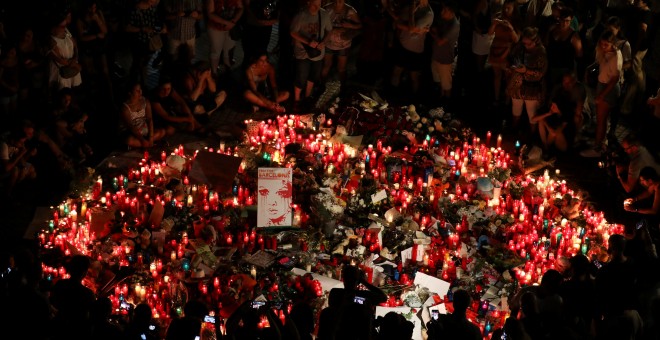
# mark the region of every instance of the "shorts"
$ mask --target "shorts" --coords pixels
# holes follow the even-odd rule
[[[603,100],[611,107],[615,107],[618,103],[620,94],[620,84],[618,83],[617,82]],[[598,82],[596,94],[598,95],[600,93],[607,87],[607,84],[599,82]]]
[[[347,48],[339,50],[333,50],[326,47],[325,50],[325,55],[335,55],[345,57],[343,56],[348,56],[349,50],[351,48]]]
[[[452,90],[452,64],[443,64],[436,61],[431,61],[431,69],[434,83],[440,83],[442,90],[447,91]]]
[[[305,88],[307,82],[317,83],[320,79],[323,63],[323,59],[317,61],[313,61],[309,59],[296,59],[296,73],[294,82],[294,86],[300,89]]]
[[[406,49],[398,43],[394,55],[394,64],[410,71],[421,71],[424,64],[426,64],[423,53],[418,53],[410,51]]]

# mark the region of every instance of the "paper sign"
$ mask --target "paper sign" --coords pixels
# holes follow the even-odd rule
[[[413,249],[412,247],[401,251],[401,262],[405,265],[407,265],[412,258],[412,253]]]
[[[292,226],[292,168],[258,168],[258,198],[257,227],[277,227]]]
[[[393,312],[405,315],[411,312],[411,307],[388,307],[376,306],[375,316],[377,317],[381,316],[384,317],[387,313]],[[414,313],[408,321],[413,322],[414,326],[412,337],[413,340],[423,340],[422,333],[422,320]]]
[[[381,201],[382,200],[387,198],[387,195],[386,190],[381,190],[371,195],[371,199],[374,204]]]
[[[320,282],[323,291],[329,291],[334,288],[344,288],[343,282],[326,276],[315,273],[311,273],[312,277]],[[310,272],[308,272],[302,269],[298,268],[294,268],[290,271],[296,275],[302,276]]]
[[[419,272],[415,274],[414,284],[419,286],[428,288],[432,292],[438,294],[441,298],[448,294],[447,293],[450,287],[450,283],[429,275]]]
[[[202,151],[198,153],[193,162],[189,174],[189,179],[192,184],[206,184],[211,185],[214,190],[220,193],[230,192],[234,183],[234,179],[238,171],[242,158],[211,152]]]

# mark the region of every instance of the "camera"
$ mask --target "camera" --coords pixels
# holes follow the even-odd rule
[[[355,298],[354,296],[354,303],[356,303],[362,305],[364,304],[365,300],[365,298],[364,297],[360,297],[356,296]]]
[[[265,306],[266,302],[264,301],[254,301],[251,303],[251,307],[255,309],[259,309],[264,306]]]
[[[211,323],[215,324],[215,317],[212,315],[205,315],[204,318],[204,322]]]

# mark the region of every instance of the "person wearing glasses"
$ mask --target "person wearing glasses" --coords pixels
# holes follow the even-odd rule
[[[616,164],[617,177],[626,193],[633,194],[637,192],[640,188],[640,173],[643,168],[648,167],[653,168],[656,172],[660,173],[660,165],[656,162],[654,157],[635,135],[629,134],[622,140],[621,144],[622,148],[628,156],[630,162],[626,163]]]

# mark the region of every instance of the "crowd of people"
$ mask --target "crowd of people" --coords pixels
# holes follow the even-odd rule
[[[0,64],[1,116],[6,137],[2,155],[4,163],[3,195],[9,195],[16,183],[35,177],[40,167],[56,168],[64,174],[92,157],[101,138],[89,141],[88,125],[113,129],[111,146],[150,147],[177,132],[210,133],[209,116],[235,98],[240,112],[300,112],[310,110],[328,81],[338,80],[345,91],[350,82],[381,90],[392,100],[449,105],[476,97],[490,103],[487,113],[462,113],[467,117],[485,121],[500,113],[504,127],[527,142],[539,144],[548,156],[574,149],[591,128],[594,132],[581,154],[586,157],[603,157],[612,151],[612,137],[620,120],[639,130],[639,140],[655,154],[660,150],[653,136],[658,126],[658,52],[654,51],[657,27],[651,0],[629,1],[478,0],[470,1],[341,1],[246,1],[230,0],[69,1],[43,4],[42,11],[7,4],[2,19]],[[32,125],[37,138],[24,139],[19,131],[23,125]],[[147,85],[151,71],[159,79]],[[22,13],[33,13],[29,19],[22,21]]]
[[[660,335],[657,289],[660,199],[657,131],[660,121],[660,5],[651,0],[618,1],[488,0],[453,1],[405,0],[351,1],[203,0],[75,1],[26,1],[0,5],[0,126],[1,192],[6,202],[15,202],[18,187],[63,184],[77,169],[98,159],[102,144],[117,148],[151,148],[179,131],[205,136],[210,132],[210,116],[235,103],[246,112],[305,112],[324,90],[324,83],[337,79],[344,89],[351,81],[382,90],[389,98],[451,106],[465,99],[491,102],[485,113],[458,112],[464,117],[505,111],[506,128],[551,154],[574,150],[591,126],[595,132],[582,157],[613,157],[625,209],[641,222],[626,226],[626,234],[611,236],[607,263],[592,262],[578,254],[561,272],[548,270],[540,286],[522,292],[512,303],[512,313],[504,327],[493,332],[497,339],[655,339]],[[43,285],[39,264],[31,253],[12,252],[3,268],[2,299],[14,306],[1,319],[26,332],[23,336],[30,339],[141,338],[195,339],[210,308],[192,300],[168,330],[155,330],[149,306],[138,305],[125,323],[109,322],[111,312],[108,299],[96,296],[80,283],[90,268],[90,259],[74,257],[66,270],[72,277],[50,288]],[[309,304],[295,303],[284,324],[271,314],[269,333],[255,326],[258,320],[248,298],[227,321],[227,337],[239,339],[343,339],[411,339],[412,323],[395,314],[375,319],[372,308],[385,300],[382,292],[364,281],[360,272],[346,265],[345,289],[330,292],[329,303],[316,322]],[[480,331],[465,318],[470,298],[461,290],[453,292],[454,313],[426,324],[428,339],[479,339]],[[617,141],[610,138],[622,120],[637,132]],[[159,78],[152,88],[146,86],[152,69]],[[242,61],[237,58],[237,46],[243,53]],[[367,303],[356,305],[356,297]]]

